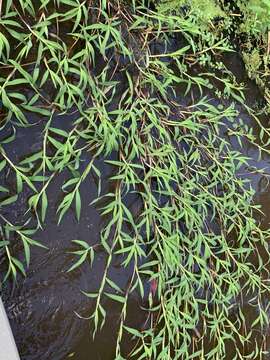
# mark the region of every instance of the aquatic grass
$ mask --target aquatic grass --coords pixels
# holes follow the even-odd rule
[[[269,256],[268,245],[269,229],[263,229],[255,218],[261,209],[254,202],[255,191],[239,171],[249,166],[249,158],[240,150],[246,140],[258,149],[258,154],[269,153],[269,129],[263,126],[255,110],[249,108],[245,102],[244,88],[222,62],[223,52],[232,53],[232,47],[227,37],[208,30],[202,31],[199,25],[203,18],[183,16],[181,12],[168,15],[167,8],[150,9],[150,4],[133,2],[126,4],[115,1],[86,1],[64,0],[35,2],[28,0],[14,4],[9,0],[1,10],[0,68],[3,73],[0,78],[2,112],[1,123],[2,129],[36,126],[29,122],[27,114],[39,113],[42,126],[42,141],[39,149],[14,162],[6,149],[7,142],[16,143],[16,132],[1,141],[0,169],[2,177],[0,209],[17,204],[19,196],[25,191],[29,193],[25,213],[31,220],[13,224],[1,212],[1,253],[7,260],[7,269],[3,280],[20,272],[26,276],[30,260],[30,246],[43,246],[32,237],[35,228],[46,228],[50,183],[62,173],[69,174],[58,191],[62,196],[57,205],[59,227],[67,211],[72,211],[79,222],[83,211],[80,187],[90,175],[97,179],[96,197],[90,205],[99,209],[104,225],[100,235],[100,244],[90,245],[86,239],[72,239],[74,259],[67,271],[74,271],[89,260],[89,278],[98,245],[107,256],[100,287],[94,292],[83,292],[95,306],[89,318],[93,323],[93,337],[97,336],[107,320],[106,300],[115,301],[120,307],[114,359],[225,359],[230,348],[231,359],[263,358],[267,341],[266,335],[269,324]],[[127,321],[129,298],[140,295],[147,321],[139,328],[133,328]],[[123,267],[132,269],[126,287],[121,287],[111,278],[110,269],[116,256]],[[239,106],[249,113],[260,130],[259,140],[252,126],[239,121]],[[108,181],[103,179],[98,163],[101,158],[114,170]],[[135,346],[128,355],[123,353],[121,344],[125,336],[133,337]],[[24,259],[16,258],[13,244],[19,238],[24,248]],[[238,140],[239,148],[235,149],[224,132],[224,128]],[[16,190],[8,188],[4,180],[12,175],[16,180]],[[254,320],[249,325],[247,309],[250,305],[254,310]],[[53,123],[56,118],[61,118],[62,124],[72,117],[68,127]],[[105,181],[111,182],[110,192],[104,193]],[[138,200],[131,207],[128,199],[132,195]],[[172,51],[169,47],[174,38],[175,44]],[[36,225],[28,229],[30,222]]]

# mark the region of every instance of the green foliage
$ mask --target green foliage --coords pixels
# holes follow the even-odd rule
[[[17,163],[11,161],[6,144],[16,140],[16,130],[9,138],[1,140],[0,171],[12,173],[16,180],[16,191],[1,185],[0,211],[7,206],[18,204],[19,197],[27,188],[29,220],[36,222],[36,228],[46,228],[50,182],[64,172],[70,175],[58,191],[62,196],[57,209],[59,225],[67,212],[73,210],[78,222],[84,209],[81,200],[81,186],[91,174],[98,178],[98,191],[92,206],[98,206],[104,221],[99,244],[91,246],[84,240],[72,240],[77,249],[73,251],[74,260],[68,270],[72,272],[87,261],[94,262],[96,246],[101,246],[107,258],[99,289],[92,293],[84,293],[94,304],[94,310],[89,316],[93,322],[95,336],[106,321],[106,299],[114,300],[120,307],[115,359],[123,359],[121,343],[125,333],[136,338],[136,345],[127,358],[164,360],[173,359],[225,359],[228,346],[232,351],[234,359],[263,357],[269,322],[269,256],[268,247],[269,229],[262,229],[255,217],[260,208],[254,204],[254,188],[238,174],[248,163],[248,158],[240,152],[244,141],[259,149],[260,155],[269,153],[269,129],[263,127],[256,113],[245,104],[243,88],[222,62],[222,55],[233,50],[225,31],[231,22],[223,6],[215,7],[215,1],[189,1],[187,16],[181,12],[167,12],[169,1],[165,2],[155,11],[134,1],[128,7],[116,2],[63,0],[34,2],[29,0],[16,3],[7,0],[1,14],[0,95],[3,111],[2,126],[29,127],[27,114],[38,113],[44,124],[40,149]],[[25,273],[30,260],[30,245],[41,245],[30,237],[35,231],[27,228],[29,221],[16,226],[1,214],[3,222],[0,244],[7,259],[6,276]],[[127,324],[128,302],[132,294],[139,294],[144,302],[147,320],[140,330]],[[121,259],[121,267],[131,267],[132,274],[125,289],[120,287],[110,276],[110,268],[116,256]],[[97,161],[100,157],[116,169],[110,179],[112,191],[101,194],[103,184]],[[54,116],[63,117],[70,114],[76,117],[68,131],[53,124]],[[25,257],[22,261],[14,256],[10,232],[23,243]],[[252,117],[259,130],[259,140],[252,126],[240,120],[238,110],[240,106]],[[141,205],[129,210],[126,200],[129,194],[136,195]],[[243,300],[254,309],[254,321],[248,325]],[[252,71],[258,71],[260,64],[257,53],[253,52]],[[211,31],[216,16],[225,16],[221,26]],[[224,127],[240,146],[235,148],[224,134]],[[170,41],[176,37],[176,48],[170,51]],[[162,51],[153,50],[153,42],[161,45]],[[249,348],[250,340],[255,338],[256,346]],[[188,1],[178,1],[181,7]]]
[[[269,30],[269,24],[270,4],[269,0],[250,0],[246,1],[240,0],[236,0],[228,4],[223,0],[160,0],[158,8],[159,12],[172,12],[184,15],[188,10],[188,14],[195,14],[196,20],[202,25],[208,23],[218,17],[227,18],[231,17],[232,19],[236,16],[242,16],[242,22],[240,28],[240,32],[248,33],[257,36],[264,34]],[[231,10],[237,10],[234,12]],[[240,14],[236,12],[240,11]]]
[[[255,49],[250,53],[243,53],[243,59],[247,67],[248,73],[251,79],[252,78],[253,78],[259,69],[261,65],[261,58],[258,50],[256,49]]]
[[[161,13],[170,14],[177,14],[182,17],[190,19],[193,24],[201,29],[201,41],[208,43],[210,39],[218,39],[226,34],[230,34],[231,38],[236,37],[241,39],[240,49],[250,78],[255,80],[260,87],[265,91],[267,101],[268,101],[269,85],[269,79],[270,75],[269,68],[269,52],[270,54],[269,31],[270,0],[247,0],[249,1],[235,0],[227,3],[222,0],[161,0],[158,8]],[[212,59],[206,59],[209,63]]]
[[[241,27],[241,31],[243,32],[252,34],[256,36],[267,33],[269,30],[270,0],[249,0],[248,2],[238,1],[238,5],[240,9],[244,16],[243,23]]]
[[[201,24],[206,24],[210,21],[217,17],[224,17],[225,14],[221,7],[216,0],[200,0],[202,1],[196,0],[161,0],[158,9],[159,12],[171,12],[180,13],[184,11],[190,11],[189,15],[194,13],[195,18]]]

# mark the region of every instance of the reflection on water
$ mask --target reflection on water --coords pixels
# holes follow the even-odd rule
[[[55,215],[57,206],[59,202],[59,189],[68,174],[62,173],[51,182],[48,189],[49,197],[49,208],[44,231],[40,230],[35,236],[49,249],[33,248],[31,264],[26,278],[19,277],[16,286],[8,282],[3,292],[3,298],[22,360],[61,360],[68,359],[85,360],[94,359],[111,360],[114,356],[114,346],[119,316],[119,306],[114,302],[107,301],[105,305],[108,315],[107,321],[103,329],[93,342],[92,333],[88,320],[82,319],[91,313],[93,304],[81,291],[93,292],[98,289],[105,264],[106,256],[103,252],[97,249],[93,267],[90,272],[90,265],[86,263],[79,269],[69,273],[67,271],[74,258],[69,252],[73,250],[71,240],[76,239],[82,239],[93,245],[99,243],[99,233],[103,225],[98,210],[93,206],[88,204],[97,196],[97,185],[95,179],[90,176],[81,188],[82,206],[82,215],[79,225],[76,220],[73,211],[68,212],[59,226]],[[257,168],[264,169],[264,175],[251,174],[248,168],[239,170],[239,176],[248,177],[257,191],[255,201],[262,205],[262,209],[266,215],[261,221],[263,227],[269,226],[270,220],[270,186],[268,180],[270,172],[268,157],[264,157],[258,162],[258,150],[249,144],[244,144],[243,153],[251,157],[250,167],[255,164]],[[43,127],[38,118],[31,117],[31,121],[35,126],[25,129],[18,129],[16,140],[4,148],[14,161],[18,161],[23,157],[36,151],[42,147],[42,140],[39,136]],[[142,301],[134,294],[129,301],[127,323],[139,329],[143,327],[147,318],[147,313],[141,309]],[[29,195],[26,189],[19,197],[20,206],[11,206],[5,210],[5,215],[10,219],[20,223],[25,217],[25,206]],[[131,268],[123,269],[116,260],[110,270],[110,277],[121,287],[125,287],[131,275]],[[104,186],[103,193],[109,191],[110,184],[106,180],[114,170],[111,166],[100,160],[96,163],[102,174]],[[249,305],[245,299],[238,300],[247,319],[247,325],[255,320],[257,310]],[[249,89],[247,93],[248,101],[260,100],[260,95],[257,88],[252,82],[248,82]],[[67,129],[71,127],[73,119],[70,115],[63,123],[63,117],[55,117],[55,125]],[[133,345],[130,339],[126,338],[123,344],[124,353],[128,354]],[[252,124],[252,120],[243,109],[239,108],[240,112],[239,116],[247,123]],[[11,188],[17,185],[11,176],[7,176],[3,181]],[[243,75],[236,64],[232,60],[237,58],[230,55],[230,67],[236,69],[239,76]],[[230,360],[235,356],[228,345],[227,353]],[[235,138],[229,139],[234,147],[240,149]],[[17,244],[15,250],[19,257],[23,249]],[[136,201],[131,198],[126,200],[136,209]],[[87,152],[82,159],[86,160],[91,156]],[[4,129],[8,134],[11,129]]]

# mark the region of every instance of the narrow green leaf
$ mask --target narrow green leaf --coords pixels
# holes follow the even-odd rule
[[[76,193],[75,197],[76,209],[76,216],[78,221],[80,220],[81,208],[81,199],[79,190],[77,190]]]
[[[118,302],[122,303],[126,303],[124,302],[126,301],[124,297],[118,295],[105,292],[105,295],[111,299]]]
[[[0,202],[0,206],[4,206],[9,205],[17,201],[18,197],[18,195],[13,195],[15,196],[12,196]]]
[[[47,196],[45,191],[42,192],[41,203],[41,219],[43,223],[45,220],[48,204],[48,201]]]
[[[87,251],[84,252],[84,253],[77,262],[70,267],[67,271],[68,272],[72,271],[77,268],[86,260],[87,256]]]

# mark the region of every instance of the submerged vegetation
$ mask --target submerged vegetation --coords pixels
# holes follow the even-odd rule
[[[86,209],[82,207],[81,185],[92,175],[97,181],[96,199],[89,199],[104,218],[104,227],[100,235],[100,245],[108,256],[100,286],[95,293],[84,293],[95,304],[93,313],[89,315],[96,336],[106,320],[106,298],[120,303],[119,326],[116,336],[115,359],[185,359],[226,359],[229,353],[230,359],[263,359],[267,351],[267,334],[269,323],[269,262],[268,239],[270,230],[262,228],[259,220],[261,215],[259,207],[254,201],[255,192],[250,183],[242,174],[249,165],[249,158],[241,152],[242,144],[248,142],[258,150],[259,157],[269,153],[269,129],[262,124],[260,115],[269,111],[269,42],[268,23],[270,7],[269,1],[227,2],[185,0],[162,1],[158,3],[109,1],[49,0],[7,1],[2,3],[0,22],[0,96],[1,100],[0,166],[2,183],[0,187],[1,256],[6,258],[4,280],[11,276],[16,279],[19,273],[26,275],[32,246],[43,246],[38,239],[37,229],[46,230],[46,217],[48,209],[50,184],[62,173],[70,174],[54,198],[62,194],[57,211],[59,225],[67,212],[74,210],[77,221]],[[245,101],[245,84],[239,84],[235,75],[224,62],[224,56],[231,56],[236,50],[241,54],[250,77],[256,80],[265,99],[263,108],[249,107]],[[17,128],[38,126],[28,120],[35,113],[42,130],[42,141],[38,150],[15,162],[9,149],[16,140]],[[148,320],[140,330],[126,323],[129,297],[138,293],[144,302]],[[89,278],[96,251],[88,239],[71,240],[76,248],[70,272],[89,260]],[[121,266],[133,269],[125,289],[110,278],[110,267],[115,256],[121,260]],[[21,206],[22,193],[28,196],[23,222],[12,222],[4,212],[8,206]],[[98,164],[101,159],[116,169],[110,179],[112,192],[104,193],[102,176]],[[134,347],[128,355],[122,352],[121,343],[124,336],[134,337]],[[13,254],[15,242],[23,242],[24,258],[18,258]],[[249,125],[239,118],[239,108],[244,109],[252,121]],[[246,306],[255,314],[252,323],[246,322]],[[3,179],[14,176],[15,186],[8,187]],[[136,200],[137,205],[130,208],[129,197]],[[250,171],[257,174],[263,171],[254,167]],[[234,138],[234,146],[228,136]]]

